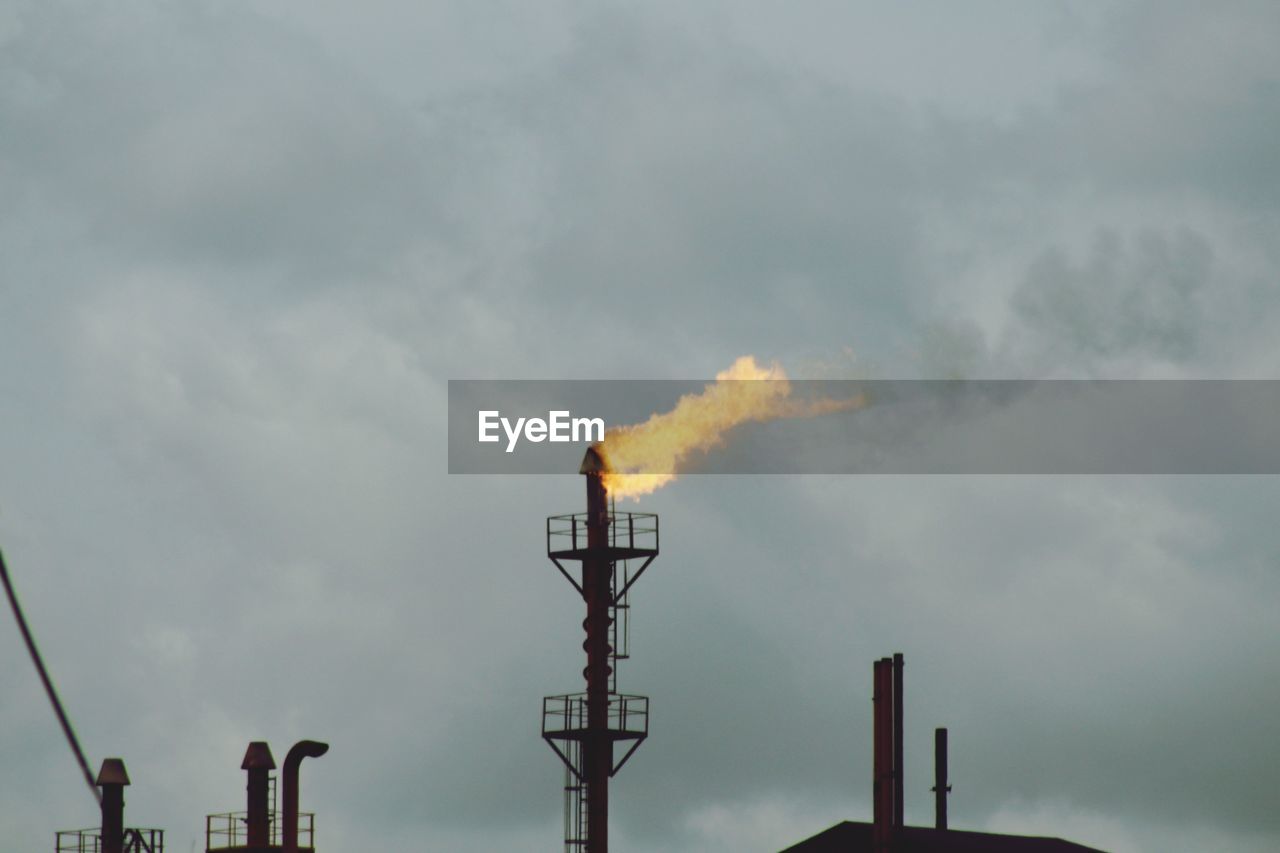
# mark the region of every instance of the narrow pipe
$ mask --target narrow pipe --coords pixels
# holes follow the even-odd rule
[[[894,791],[893,826],[896,828],[904,826],[904,774],[903,699],[904,657],[902,653],[894,653],[893,660],[893,780]]]
[[[286,853],[298,853],[298,820],[299,808],[298,777],[299,765],[304,758],[315,758],[325,755],[329,748],[328,744],[310,740],[303,740],[296,743],[288,752],[283,766],[283,790],[284,804],[283,827],[284,832],[283,849]]]
[[[947,806],[947,794],[952,790],[948,782],[948,728],[936,728],[935,733],[935,785],[932,790],[935,794],[935,825],[938,830],[944,830],[948,829]]]

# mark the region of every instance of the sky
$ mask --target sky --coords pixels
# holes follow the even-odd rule
[[[1280,375],[1280,5],[1259,2],[797,2],[273,2],[0,0],[0,543],[46,660],[93,765],[120,755],[130,771],[126,823],[167,829],[168,850],[202,850],[204,814],[243,808],[242,754],[249,740],[268,739],[278,759],[302,737],[330,742],[330,754],[303,764],[302,796],[323,850],[528,851],[560,849],[562,767],[538,736],[541,696],[580,690],[580,600],[544,556],[543,517],[583,508],[580,476],[449,476],[445,428],[448,379],[704,379],[748,353],[805,378],[1254,379]],[[641,853],[772,851],[870,811],[871,661],[905,653],[907,821],[932,822],[932,729],[950,727],[953,827],[1059,836],[1115,852],[1280,849],[1280,576],[1274,476],[686,476],[638,505],[662,516],[662,554],[633,592],[632,659],[621,663],[620,688],[652,696],[651,736],[612,785],[613,849]],[[8,849],[47,849],[56,830],[95,825],[98,818],[15,630],[0,630],[1,822]]]

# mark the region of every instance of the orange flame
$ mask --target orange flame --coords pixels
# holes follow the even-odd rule
[[[749,355],[738,358],[728,369],[717,374],[715,383],[706,385],[701,393],[683,395],[670,412],[653,414],[643,423],[611,429],[597,448],[606,469],[602,476],[607,491],[612,497],[634,498],[651,493],[675,479],[678,468],[693,452],[705,452],[723,443],[725,434],[742,423],[811,416],[856,408],[863,404],[862,394],[848,400],[797,401],[790,398],[791,384],[777,362],[763,368]]]

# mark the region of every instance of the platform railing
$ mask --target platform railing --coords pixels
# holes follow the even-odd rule
[[[206,851],[218,850],[243,846],[248,843],[246,810],[206,815]],[[300,849],[314,849],[314,813],[300,812],[298,816],[298,845]],[[268,816],[269,826],[269,845],[281,845],[280,812],[270,812]]]
[[[588,727],[587,704],[587,693],[543,697],[543,736],[555,733],[585,731]],[[649,697],[613,693],[608,696],[608,727],[611,732],[635,736],[647,735],[648,725]]]
[[[608,515],[609,525],[608,540],[610,547],[657,553],[659,544],[658,515],[649,513],[609,511]],[[587,546],[588,513],[584,512],[547,517],[547,549],[549,554],[585,550]]]
[[[101,853],[102,848],[101,829],[97,827],[87,829],[60,831],[56,833],[55,846],[55,853]],[[164,830],[151,828],[129,828],[124,831],[123,846],[124,853],[164,853]]]

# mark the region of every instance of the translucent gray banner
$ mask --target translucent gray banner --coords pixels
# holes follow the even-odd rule
[[[792,380],[765,390],[787,413],[764,422],[748,421],[727,431],[718,446],[689,453],[681,462],[634,469],[635,474],[1280,474],[1280,381],[1021,381],[838,381]],[[684,395],[700,395],[715,382],[652,380],[450,380],[448,388],[449,473],[459,474],[574,474],[590,442],[582,423],[573,441],[573,420],[599,419],[608,430],[633,424],[673,409]],[[482,412],[496,413],[512,427],[525,420],[515,436],[492,415],[486,416],[496,441],[479,441]],[[553,420],[566,441],[551,441]],[[538,441],[537,419],[547,423],[545,437]],[[828,404],[854,401],[845,410]]]

